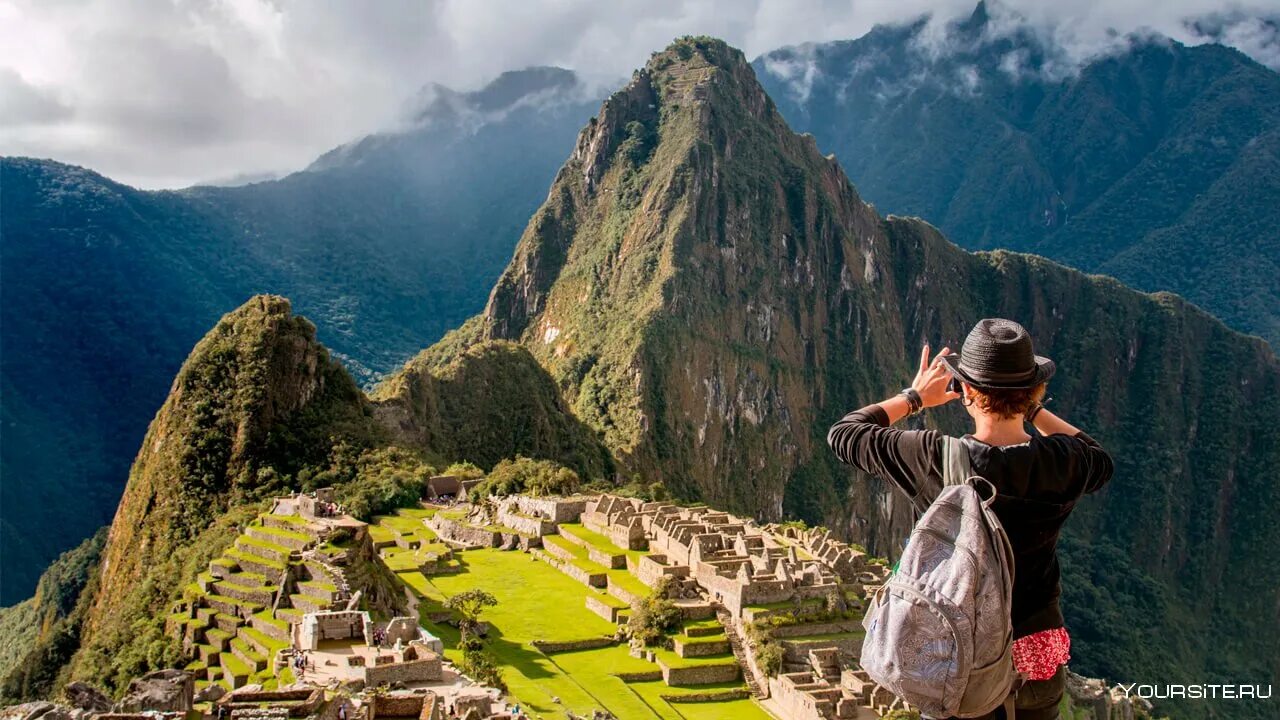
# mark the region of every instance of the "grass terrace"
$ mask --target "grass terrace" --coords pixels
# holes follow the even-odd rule
[[[294,578],[308,578],[313,571],[295,558],[297,550],[316,543],[305,520],[298,516],[262,515],[250,525],[235,540],[183,593],[189,609],[170,618],[169,626],[174,633],[191,642],[196,658],[189,666],[201,688],[216,682],[232,688],[255,682],[268,689],[293,682],[292,673],[282,669],[280,677],[275,676],[272,657],[289,644],[290,623],[300,621],[304,611],[330,608],[338,589],[327,575],[292,581],[286,590],[296,607],[269,608],[280,589],[280,580],[291,563],[295,566]]]
[[[701,703],[670,703],[663,696],[683,695],[710,690],[742,688],[738,685],[671,688],[658,679],[627,683],[619,674],[660,673],[658,665],[630,655],[625,645],[543,654],[531,644],[534,640],[563,642],[612,636],[617,627],[586,609],[584,599],[588,596],[605,597],[529,554],[480,548],[460,553],[460,573],[426,576],[414,571],[396,574],[423,600],[419,608],[423,624],[445,641],[447,657],[457,659],[457,628],[431,622],[429,617],[450,596],[479,586],[492,594],[500,601],[496,607],[486,609],[482,617],[492,626],[487,647],[501,667],[511,696],[535,717],[564,718],[567,711],[589,716],[592,710],[603,707],[619,718],[646,720],[705,720],[728,717],[761,720],[770,717],[750,699]],[[574,553],[575,560],[585,562],[585,549],[552,535],[547,540],[564,543],[567,550],[577,547],[583,554]],[[710,663],[724,660],[716,658],[697,660]],[[624,604],[612,597],[605,602]],[[705,626],[705,620],[690,626]]]

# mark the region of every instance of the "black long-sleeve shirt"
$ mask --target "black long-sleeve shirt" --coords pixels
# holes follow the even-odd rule
[[[1074,436],[1059,434],[1032,437],[1029,442],[1003,447],[988,445],[969,435],[962,437],[974,473],[990,481],[998,491],[992,507],[1005,529],[1014,551],[1015,571],[1012,614],[1015,638],[1064,625],[1059,603],[1060,572],[1056,549],[1061,528],[1080,497],[1100,488],[1110,480],[1114,467],[1110,456],[1094,440],[1082,432]],[[890,482],[916,504],[926,506],[942,490],[944,435],[934,430],[901,430],[889,426],[887,415],[878,404],[848,414],[830,429],[827,440],[840,460]]]

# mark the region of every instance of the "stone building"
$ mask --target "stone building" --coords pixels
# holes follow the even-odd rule
[[[372,623],[369,613],[365,611],[334,611],[334,612],[305,613],[301,622],[295,625],[293,643],[295,647],[305,650],[317,650],[322,642],[328,640],[348,640],[353,639],[369,645],[372,641]]]
[[[637,561],[635,571],[640,580],[653,587],[663,574],[694,581],[713,599],[725,607],[736,618],[741,618],[749,606],[825,597],[831,593],[861,590],[860,583],[879,576],[867,575],[866,555],[833,538],[828,532],[815,530],[782,532],[757,526],[754,522],[705,507],[686,507],[604,495],[587,505],[580,518],[584,526],[608,537],[614,544],[626,549],[650,551]]]

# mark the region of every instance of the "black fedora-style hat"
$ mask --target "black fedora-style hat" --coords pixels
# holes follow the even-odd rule
[[[974,387],[998,389],[1022,389],[1034,387],[1049,380],[1056,370],[1055,363],[1050,359],[1034,354],[1031,337],[1020,324],[1006,319],[988,318],[978,322],[967,337],[959,353],[953,353],[940,358],[951,373]]]

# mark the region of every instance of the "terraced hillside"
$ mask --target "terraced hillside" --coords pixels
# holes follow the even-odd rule
[[[180,638],[184,648],[195,658],[186,668],[197,675],[197,685],[219,682],[232,689],[254,682],[269,688],[294,682],[293,671],[277,653],[291,646],[294,625],[301,622],[303,614],[343,608],[352,595],[343,570],[336,564],[349,554],[351,539],[343,540],[344,547],[324,541],[328,533],[300,516],[267,513],[250,523],[228,548],[185,589],[180,609],[169,618],[168,630]]]
[[[653,578],[644,581],[640,563],[654,554],[641,540],[624,547],[578,514],[559,522],[499,501],[497,508],[490,504],[411,508],[376,518],[368,530],[384,566],[395,573],[414,598],[421,624],[444,641],[446,658],[457,662],[461,655],[455,617],[444,605],[452,595],[478,588],[495,595],[498,605],[485,611],[484,619],[490,626],[486,646],[499,664],[511,697],[530,712],[547,718],[589,714],[601,708],[620,718],[666,719],[771,718],[761,703],[768,689],[750,648],[761,641],[781,643],[786,660],[775,672],[807,667],[810,649],[845,650],[845,660],[855,654],[861,638],[860,614],[854,610],[833,623],[821,600],[764,604],[743,608],[744,623],[704,594],[687,593],[675,602],[682,619],[659,642],[646,648],[628,646],[621,632],[637,605],[654,595]],[[779,533],[775,540],[780,547],[795,544],[808,562],[816,560],[800,542]],[[851,607],[861,608],[861,585],[847,588]],[[535,526],[546,534],[528,532]]]

